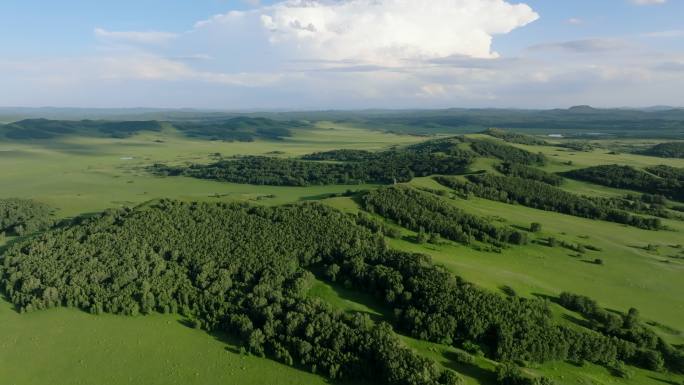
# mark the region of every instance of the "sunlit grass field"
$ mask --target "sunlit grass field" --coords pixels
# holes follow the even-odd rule
[[[0,197],[32,198],[56,206],[60,217],[69,217],[113,207],[131,206],[162,197],[189,200],[224,201],[238,200],[262,204],[280,204],[322,198],[326,204],[351,212],[360,209],[351,198],[325,198],[331,194],[375,186],[278,187],[241,185],[180,177],[162,178],[148,174],[144,168],[154,163],[211,162],[211,154],[297,156],[313,152],[344,148],[376,150],[423,141],[421,137],[381,133],[338,124],[322,122],[312,129],[300,130],[282,141],[222,142],[189,139],[169,130],[158,133],[147,133],[127,139],[69,138],[57,141],[0,142]],[[419,245],[406,239],[389,241],[392,247],[429,254],[438,263],[478,285],[496,291],[506,284],[522,296],[555,295],[565,291],[588,295],[607,308],[623,311],[636,306],[644,318],[665,325],[654,329],[671,343],[684,344],[684,262],[670,257],[682,252],[676,246],[684,243],[684,222],[666,221],[673,231],[650,231],[479,199],[450,201],[456,206],[505,224],[527,228],[531,222],[542,222],[543,230],[539,237],[551,236],[574,243],[591,244],[601,249],[578,257],[570,250],[534,244],[522,247],[512,247],[499,254],[482,252],[457,244]],[[0,385],[57,385],[190,384],[324,384],[323,378],[267,360],[241,355],[229,340],[186,327],[178,317],[157,315],[131,318],[107,315],[93,316],[74,309],[56,309],[19,315],[7,302],[0,300],[0,322],[4,337],[0,338]],[[580,385],[593,384],[654,385],[683,380],[677,377],[636,370],[631,380],[617,379],[604,368],[589,365],[579,368],[566,363],[553,363],[528,370],[554,378],[558,384]],[[549,155],[548,171],[561,171],[576,167],[617,163],[641,166],[665,164],[684,168],[684,160],[670,160],[627,154],[610,155],[605,148],[585,153],[545,146],[519,146]],[[473,365],[456,364],[451,357],[455,349],[403,337],[405,343],[445,366],[464,374],[468,384],[494,384],[493,362],[479,357]],[[391,320],[391,309],[383,309],[373,298],[317,281],[310,293],[345,311],[364,311],[377,320]],[[583,194],[608,196],[621,195],[624,191],[569,180],[562,188]],[[438,189],[442,188],[430,178],[417,178],[412,185]],[[495,161],[479,158],[473,169],[491,169]],[[595,257],[605,260],[602,266],[591,263]],[[649,243],[658,247],[647,250]],[[560,316],[565,312],[555,307]]]
[[[194,200],[241,200],[272,204],[278,204],[318,198],[326,194],[343,192],[349,189],[361,189],[369,186],[338,186],[286,187],[240,185],[188,178],[160,178],[151,176],[144,168],[155,163],[211,162],[210,155],[216,153],[226,156],[243,154],[262,155],[277,152],[283,156],[293,156],[339,148],[378,150],[394,145],[407,144],[425,140],[417,137],[387,134],[328,123],[319,123],[316,128],[296,131],[294,136],[280,141],[258,141],[249,143],[212,141],[189,139],[170,131],[140,135],[127,139],[83,138],[67,138],[56,141],[14,142],[0,142],[0,163],[2,167],[0,174],[0,197],[18,197],[33,198],[59,208],[61,216],[73,216],[88,212],[96,212],[111,207],[130,206],[161,197]]]

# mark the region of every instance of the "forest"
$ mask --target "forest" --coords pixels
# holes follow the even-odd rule
[[[615,188],[628,189],[651,194],[663,195],[668,198],[678,200],[684,200],[684,184],[681,179],[663,178],[635,168],[627,165],[602,165],[587,168],[574,170],[563,173],[562,175],[570,178]]]
[[[311,127],[310,123],[299,121],[286,121],[255,117],[246,117],[240,116],[221,119],[207,119],[192,121],[171,121],[167,122],[155,120],[118,121],[112,120],[65,120],[27,119],[4,125],[0,124],[0,137],[14,140],[53,139],[68,136],[126,138],[142,132],[159,132],[163,129],[165,124],[176,129],[183,135],[187,137],[208,140],[236,141],[251,142],[258,138],[276,140],[291,136],[291,129]]]
[[[489,221],[467,213],[451,205],[437,196],[405,185],[396,185],[367,192],[361,198],[363,206],[367,211],[378,214],[394,221],[398,224],[415,231],[424,231],[438,234],[444,238],[468,245],[478,241],[500,247],[506,244],[522,245],[527,242],[526,234],[511,228],[492,225]]]
[[[471,140],[471,148],[478,154],[485,157],[491,157],[499,159],[505,162],[513,163],[517,163],[525,165],[544,165],[547,160],[543,154],[539,153],[535,154],[525,150],[505,144],[487,140]]]
[[[109,210],[96,217],[75,219],[71,225],[61,227],[10,247],[3,256],[0,273],[4,291],[17,308],[25,312],[60,306],[77,307],[96,314],[104,312],[131,315],[157,312],[182,314],[194,325],[208,331],[222,330],[240,339],[246,351],[336,379],[362,378],[386,384],[461,384],[460,375],[441,368],[402,345],[390,324],[373,322],[366,315],[341,313],[306,295],[315,273],[323,272],[321,278],[374,295],[393,311],[393,327],[420,339],[476,349],[498,361],[543,362],[553,360],[587,361],[611,367],[622,361],[648,367],[645,355],[657,356],[667,350],[672,356],[663,360],[669,369],[682,372],[681,353],[659,339],[657,351],[619,334],[613,335],[554,323],[546,301],[499,295],[482,289],[433,264],[428,256],[389,249],[382,235],[356,224],[356,218],[316,203],[276,207],[259,207],[242,204],[187,203],[163,200],[135,209]]]
[[[302,121],[278,121],[265,118],[239,117],[235,117],[224,120],[216,120],[185,122],[172,122],[173,126],[187,136],[193,138],[198,138],[212,140],[232,141],[251,142],[258,138],[277,140],[291,136],[291,129],[306,128],[311,126],[310,124]]]
[[[11,198],[7,199],[0,199],[0,234],[15,235],[21,236],[44,230],[51,226],[55,222],[54,215],[54,209],[46,204],[26,199]]]
[[[613,336],[634,343],[637,347],[638,351],[633,359],[641,366],[656,371],[662,371],[666,366],[681,371],[684,367],[684,356],[662,340],[651,330],[642,323],[637,309],[632,308],[625,314],[610,311],[600,307],[595,300],[588,297],[565,292],[559,295],[558,303],[568,309],[579,313],[589,321],[589,327],[607,336]]]
[[[564,178],[556,174],[550,173],[537,168],[531,167],[516,163],[504,162],[495,166],[496,170],[507,176],[532,180],[545,183],[554,186],[560,186],[563,182]]]
[[[507,130],[495,128],[491,128],[484,131],[483,130],[483,134],[496,138],[504,140],[505,142],[518,144],[531,145],[548,145],[548,142],[530,135],[523,134],[514,132]]]
[[[675,180],[680,182],[684,182],[684,168],[680,168],[664,165],[658,165],[656,166],[647,167],[646,170],[650,173],[658,176],[665,179],[670,179]]]
[[[124,138],[142,131],[160,131],[162,127],[159,121],[98,121],[90,120],[74,121],[39,119],[28,119],[4,125],[0,125],[0,134],[4,134],[5,138],[19,140],[42,139],[50,139],[70,135],[84,135],[91,136],[98,135],[119,138]]]
[[[156,175],[169,176],[183,175],[203,179],[210,179],[228,182],[262,185],[299,186],[342,184],[360,184],[369,183],[388,184],[400,182],[407,182],[416,177],[438,174],[456,174],[464,172],[474,159],[474,155],[468,151],[458,149],[453,142],[441,140],[434,144],[424,144],[374,153],[365,151],[341,150],[311,154],[299,159],[290,159],[261,156],[252,156],[224,159],[209,165],[197,164],[186,167],[179,167],[156,164],[149,168]]]
[[[665,158],[684,158],[684,142],[667,142],[658,144],[640,153],[646,155],[655,156]]]
[[[613,207],[600,198],[590,198],[574,194],[542,182],[515,177],[504,177],[487,174],[467,175],[467,183],[452,177],[435,177],[436,181],[445,186],[457,191],[465,198],[471,195],[487,199],[508,203],[515,203],[538,209],[557,212],[580,217],[610,221],[645,229],[656,230],[662,228],[661,219],[634,215]]]

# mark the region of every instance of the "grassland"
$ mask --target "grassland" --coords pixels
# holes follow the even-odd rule
[[[370,187],[366,186],[284,187],[256,186],[232,184],[186,178],[153,178],[142,168],[156,162],[176,163],[209,161],[209,154],[220,153],[224,155],[281,153],[290,156],[339,148],[349,148],[373,150],[420,141],[418,137],[387,134],[327,123],[319,123],[316,129],[297,131],[293,137],[280,141],[259,141],[250,143],[197,140],[189,139],[168,131],[140,135],[127,139],[85,138],[79,137],[45,141],[0,143],[0,160],[3,169],[0,175],[0,197],[20,197],[33,198],[59,208],[61,216],[72,216],[88,212],[100,211],[106,208],[137,204],[160,197],[194,200],[246,200],[272,204],[280,204],[306,199],[315,199],[327,194]]]
[[[93,385],[161,385],[254,384],[326,384],[322,378],[272,361],[240,354],[230,340],[186,327],[178,317],[157,315],[131,318],[108,315],[94,316],[72,309],[59,309],[20,315],[5,301],[0,301],[0,324],[3,330],[3,337],[0,341],[0,376],[2,385]]]
[[[128,139],[68,138],[47,142],[0,142],[0,197],[28,197],[54,205],[64,217],[127,205],[135,205],[159,197],[193,200],[241,200],[264,204],[280,204],[309,199],[323,199],[329,194],[374,186],[277,187],[241,185],[186,178],[156,178],[145,172],[144,167],[155,162],[180,163],[210,161],[210,154],[273,154],[289,156],[342,148],[374,150],[421,141],[420,137],[382,133],[323,121],[314,128],[296,131],[294,136],[281,141],[260,141],[249,143],[214,142],[184,138],[171,131],[139,135]],[[551,236],[575,243],[592,244],[602,250],[579,256],[564,248],[551,248],[537,244],[506,249],[500,254],[481,252],[456,244],[419,245],[407,240],[391,240],[392,247],[430,254],[435,261],[476,284],[496,291],[506,284],[522,296],[557,295],[563,290],[588,295],[608,308],[623,311],[636,306],[645,318],[663,325],[654,329],[671,343],[684,344],[684,262],[670,257],[682,252],[674,246],[684,243],[684,222],[665,221],[674,230],[655,232],[478,199],[456,200],[451,203],[468,211],[499,222],[526,228],[532,222],[543,223],[542,237]],[[13,311],[8,303],[0,300],[0,317],[4,338],[0,339],[0,376],[4,385],[73,384],[121,385],[126,384],[321,384],[326,382],[320,377],[265,360],[239,354],[229,340],[185,327],[177,317],[157,315],[145,317],[92,316],[73,309],[58,309],[21,315]],[[646,385],[681,382],[682,378],[636,370],[631,381],[613,377],[606,369],[589,365],[579,368],[566,363],[554,363],[526,370],[550,376],[563,385],[609,384]],[[552,161],[546,168],[549,172],[600,164],[624,163],[638,167],[663,163],[684,168],[684,160],[655,158],[628,154],[610,154],[606,148],[582,153],[550,146],[519,146],[526,149],[547,154]],[[493,362],[479,357],[473,365],[455,364],[453,348],[404,338],[405,342],[425,355],[464,374],[468,384],[493,384]],[[343,310],[367,312],[376,319],[389,319],[392,313],[370,298],[318,281],[310,293]],[[568,181],[563,188],[584,194],[609,196],[625,194],[621,191],[580,182]],[[324,199],[326,203],[351,213],[359,209],[351,198]],[[418,187],[442,188],[429,178],[418,178],[411,183]],[[480,159],[474,168],[491,170],[494,160]],[[603,266],[590,263],[595,257],[606,261]],[[559,316],[575,316],[554,307]]]

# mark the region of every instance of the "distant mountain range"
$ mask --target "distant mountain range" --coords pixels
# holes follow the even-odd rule
[[[287,129],[311,122],[327,121],[352,124],[371,129],[426,135],[438,133],[453,134],[479,131],[493,127],[533,133],[546,134],[561,133],[574,136],[605,134],[620,136],[653,136],[655,132],[660,136],[672,138],[684,138],[684,109],[666,106],[656,106],[644,108],[621,108],[603,109],[581,105],[565,109],[535,110],[486,108],[480,109],[402,110],[368,110],[348,111],[342,110],[275,112],[240,112],[182,109],[151,109],[147,108],[119,109],[39,108],[0,108],[0,122],[12,122],[28,119],[44,118],[62,120],[80,120],[85,119],[115,121],[149,121],[172,122],[178,127],[184,127],[189,132],[202,133],[208,130],[219,139],[225,131],[255,130],[275,127]],[[201,125],[200,131],[187,127]]]

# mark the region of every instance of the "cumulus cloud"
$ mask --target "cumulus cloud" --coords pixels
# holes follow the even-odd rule
[[[101,48],[93,56],[12,62],[0,57],[0,84],[13,91],[0,94],[0,104],[65,104],[89,106],[129,106],[133,105],[238,109],[262,108],[271,109],[461,107],[551,107],[576,104],[617,105],[673,104],[684,86],[681,68],[684,58],[675,52],[658,52],[655,44],[641,46],[639,39],[600,38],[540,44],[502,57],[493,50],[492,41],[539,18],[529,6],[509,0],[288,0],[269,5],[256,5],[248,10],[227,12],[198,22],[187,31],[177,33],[94,30]],[[680,31],[664,31],[638,37],[677,37]]]
[[[432,0],[428,2],[411,0],[290,0],[256,10],[244,12],[232,12],[197,23],[195,27],[199,29],[243,23],[245,19],[258,19],[271,45],[299,59],[352,60],[378,64],[396,64],[405,60],[420,60],[459,55],[481,58],[493,58],[499,55],[491,49],[493,35],[506,33],[535,21],[540,16],[525,4],[511,4],[503,0]]]

